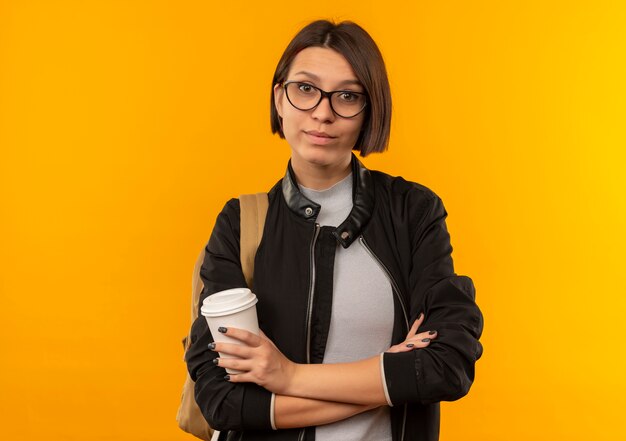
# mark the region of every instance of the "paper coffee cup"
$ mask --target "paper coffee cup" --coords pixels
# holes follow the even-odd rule
[[[236,288],[218,292],[213,294],[204,299],[201,309],[201,313],[207,321],[210,330],[215,342],[224,342],[228,343],[241,344],[240,341],[229,337],[218,331],[219,327],[230,327],[244,329],[253,333],[259,336],[259,331],[256,304],[258,300],[255,294],[248,288]],[[219,352],[220,358],[238,358]],[[230,369],[226,369],[228,373],[241,373],[241,371]]]

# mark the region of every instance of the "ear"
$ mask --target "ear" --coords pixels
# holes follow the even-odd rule
[[[276,85],[275,83],[273,90],[275,107],[279,116],[283,119],[283,100],[284,90],[281,84],[277,83]]]

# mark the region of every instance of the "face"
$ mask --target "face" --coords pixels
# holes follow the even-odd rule
[[[276,108],[283,121],[283,133],[292,151],[292,163],[293,167],[304,166],[312,166],[322,168],[346,167],[350,164],[352,148],[356,144],[364,119],[365,110],[352,118],[344,118],[337,115],[332,110],[328,99],[324,98],[317,107],[306,111],[298,110],[289,103],[283,88],[275,84],[274,89]],[[326,91],[345,90],[356,92],[364,92],[351,66],[341,54],[331,49],[318,47],[309,47],[298,53],[292,62],[286,80],[306,82]]]

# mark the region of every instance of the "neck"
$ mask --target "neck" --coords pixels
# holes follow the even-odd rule
[[[343,179],[351,173],[351,155],[345,163],[334,165],[318,165],[309,163],[305,161],[298,161],[292,156],[291,161],[291,165],[298,183],[307,188],[315,190],[324,190],[329,188]]]

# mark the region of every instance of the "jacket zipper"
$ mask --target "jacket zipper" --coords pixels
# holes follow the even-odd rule
[[[402,309],[406,326],[406,333],[410,329],[406,306],[405,305],[399,290],[398,286],[390,272],[380,259],[378,258],[367,244],[363,236],[360,236],[359,239],[361,243],[366,250],[379,265],[387,277],[390,282],[392,286],[392,291],[397,297]],[[404,405],[403,421],[400,440],[403,441],[404,440],[407,415],[407,404]]]
[[[391,284],[394,292],[399,301],[402,308],[406,326],[406,333],[410,329],[406,306],[400,294],[400,291],[393,277],[387,268],[382,262],[374,253],[369,247],[362,236],[360,236],[359,239],[362,244],[369,254],[374,258],[381,268],[387,277]]]
[[[320,225],[316,222],[313,240],[312,239],[310,250],[310,277],[311,277],[309,289],[306,324],[306,360],[307,364],[310,363],[311,330],[312,307],[314,294],[315,280],[315,246],[320,230]],[[306,429],[302,428],[299,434],[298,441],[303,441]]]
[[[315,279],[315,246],[320,230],[320,226],[317,222],[315,225],[315,230],[313,239],[311,243],[310,256],[310,271],[311,277],[309,289],[308,304],[306,324],[306,357],[307,363],[310,363],[311,330],[312,307],[314,295]]]

